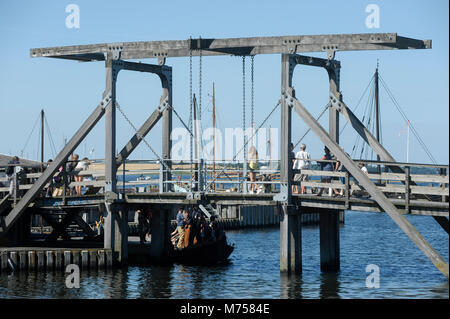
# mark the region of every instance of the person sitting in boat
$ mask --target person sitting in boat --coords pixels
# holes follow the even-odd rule
[[[180,207],[178,211],[176,219],[177,221],[177,228],[176,228],[178,235],[178,242],[176,246],[176,247],[180,249],[183,248],[184,238],[185,216],[184,218],[184,207]]]
[[[199,237],[201,242],[205,242],[206,241],[210,238],[211,234],[211,228],[206,220],[206,219],[202,214],[201,218],[200,235]]]
[[[216,218],[215,216],[211,216],[210,219],[211,237],[211,238],[214,242],[217,238],[219,238],[222,232],[218,222],[217,223]]]
[[[193,206],[190,218],[191,218],[190,222],[191,228],[190,235],[190,239],[189,243],[191,244],[195,244],[200,241],[199,236],[200,238],[201,221],[202,213],[199,211],[197,206]]]

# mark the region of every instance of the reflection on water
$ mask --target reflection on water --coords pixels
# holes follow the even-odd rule
[[[0,298],[177,298],[272,298],[276,299],[317,298],[448,298],[449,289],[448,282],[410,241],[385,214],[346,213],[346,225],[341,226],[341,272],[333,274],[320,273],[319,227],[303,227],[302,233],[303,253],[303,270],[301,275],[289,276],[279,273],[279,228],[233,231],[228,232],[229,240],[235,243],[236,248],[227,264],[208,267],[176,265],[144,267],[130,267],[123,269],[103,271],[89,271],[81,272],[80,289],[68,289],[65,285],[65,274],[61,272],[0,274]],[[444,258],[448,261],[448,239],[446,234],[432,218],[413,216],[407,217]],[[380,270],[380,288],[370,289],[365,286],[367,274],[364,268],[369,264],[377,264]]]

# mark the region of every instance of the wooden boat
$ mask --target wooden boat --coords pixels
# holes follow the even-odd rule
[[[191,265],[209,265],[218,264],[226,261],[233,251],[235,246],[227,243],[226,235],[223,231],[216,240],[211,239],[204,242],[190,245],[185,248],[179,249],[173,248],[171,256],[173,261],[177,263]]]

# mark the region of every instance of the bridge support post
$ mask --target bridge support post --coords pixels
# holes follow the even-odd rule
[[[168,206],[153,206],[152,209],[151,237],[151,243],[150,256],[153,262],[163,262],[168,253],[169,245],[169,226],[170,222],[169,220],[170,210]]]
[[[322,210],[319,216],[320,232],[320,266],[322,272],[338,272],[340,269],[340,246],[339,219],[340,211],[336,210]],[[329,91],[333,94],[338,94],[340,82],[340,63],[336,63],[334,59],[329,61],[325,68],[327,70],[329,78]],[[336,109],[330,108],[329,111],[329,137],[337,144],[339,144],[339,113]]]
[[[301,216],[297,214],[293,210],[294,206],[282,205],[282,213],[280,223],[280,271],[289,274],[299,274],[302,270],[302,263],[301,220]]]
[[[338,272],[340,269],[340,244],[339,221],[340,211],[336,210],[324,210],[320,212],[320,266],[322,272]]]
[[[289,274],[301,273],[302,267],[301,228],[301,220],[300,215],[296,214],[292,205],[292,162],[290,145],[291,143],[291,108],[283,98],[281,105],[281,137],[280,186],[280,198],[282,211],[280,223],[280,271]],[[282,92],[288,90],[292,90],[292,79],[295,62],[290,54],[282,54]],[[293,90],[290,94],[294,95]]]
[[[106,75],[106,87],[105,94],[111,91],[111,103],[106,107],[105,114],[105,199],[107,211],[104,227],[104,249],[112,249],[113,265],[123,265],[127,263],[128,255],[128,234],[127,215],[126,211],[120,210],[117,204],[115,203],[118,198],[117,187],[116,141],[116,82],[118,73],[120,69],[116,67],[114,61],[119,58],[109,52],[105,63]]]
[[[172,130],[172,108],[166,108],[163,113],[162,120],[162,158],[165,162],[166,165],[163,168],[164,172],[163,177],[163,182],[171,180],[171,174],[170,170],[172,166],[171,159],[171,153],[172,143],[170,138]],[[167,98],[168,100],[168,104],[172,105],[172,72],[167,72],[164,79],[162,79],[163,93],[161,100],[162,101]],[[164,192],[171,191],[173,185],[169,183],[164,183],[163,188]]]

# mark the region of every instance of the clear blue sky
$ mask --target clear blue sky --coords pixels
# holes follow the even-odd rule
[[[233,1],[92,1],[78,0],[42,1],[2,0],[0,4],[0,35],[2,42],[0,53],[0,153],[22,154],[31,159],[39,159],[37,127],[27,146],[23,149],[41,109],[45,109],[54,141],[59,151],[65,138],[69,139],[99,102],[104,89],[104,62],[80,63],[74,61],[29,57],[30,48],[83,44],[130,41],[183,40],[192,37],[214,38],[349,33],[396,32],[401,36],[433,40],[433,48],[429,50],[338,52],[335,58],[341,61],[341,90],[348,105],[352,110],[372,77],[378,58],[380,65],[380,73],[439,164],[449,162],[449,41],[449,2],[444,0],[428,1],[351,0],[341,1]],[[205,127],[210,126],[212,82],[215,81],[219,128],[242,126],[242,80],[241,59],[236,57],[210,57],[203,60],[203,98]],[[158,104],[160,95],[160,83],[156,77],[139,73],[122,72],[118,81],[118,100],[134,124],[139,126]],[[261,55],[255,57],[255,119],[257,124],[263,120],[280,97],[280,55]],[[313,115],[318,115],[328,100],[328,79],[325,71],[298,66],[293,77],[297,96]],[[406,123],[383,92],[381,102],[384,145],[398,161],[406,161],[406,134],[397,136]],[[173,68],[174,89],[173,104],[187,122],[189,99],[189,58],[174,58],[166,60]],[[76,151],[83,156],[99,158],[104,157],[104,124],[102,120]],[[380,9],[380,29],[368,29],[365,24],[367,4],[376,3]],[[72,3],[80,7],[80,29],[66,29],[66,6]],[[116,146],[120,149],[133,132],[118,112],[117,119],[118,134]],[[410,162],[431,162],[415,139],[411,137]],[[314,159],[320,157],[323,146],[311,132],[304,140]],[[293,114],[293,143],[303,134],[307,127],[297,115]],[[351,150],[357,134],[347,127],[341,137],[341,144],[347,150]],[[147,137],[154,148],[160,152],[160,123]],[[143,144],[136,151],[132,158],[155,158]],[[194,92],[198,92],[198,59],[194,58]],[[273,127],[279,127],[279,111],[267,122]],[[55,157],[47,143],[45,159]],[[328,122],[325,114],[320,122],[325,126]],[[362,115],[364,100],[356,113]],[[181,126],[180,122],[174,117],[174,127]],[[325,57],[324,52],[311,55]],[[94,154],[88,154],[91,148],[95,149]],[[142,62],[156,63],[155,59]],[[247,107],[251,98],[247,95]]]

